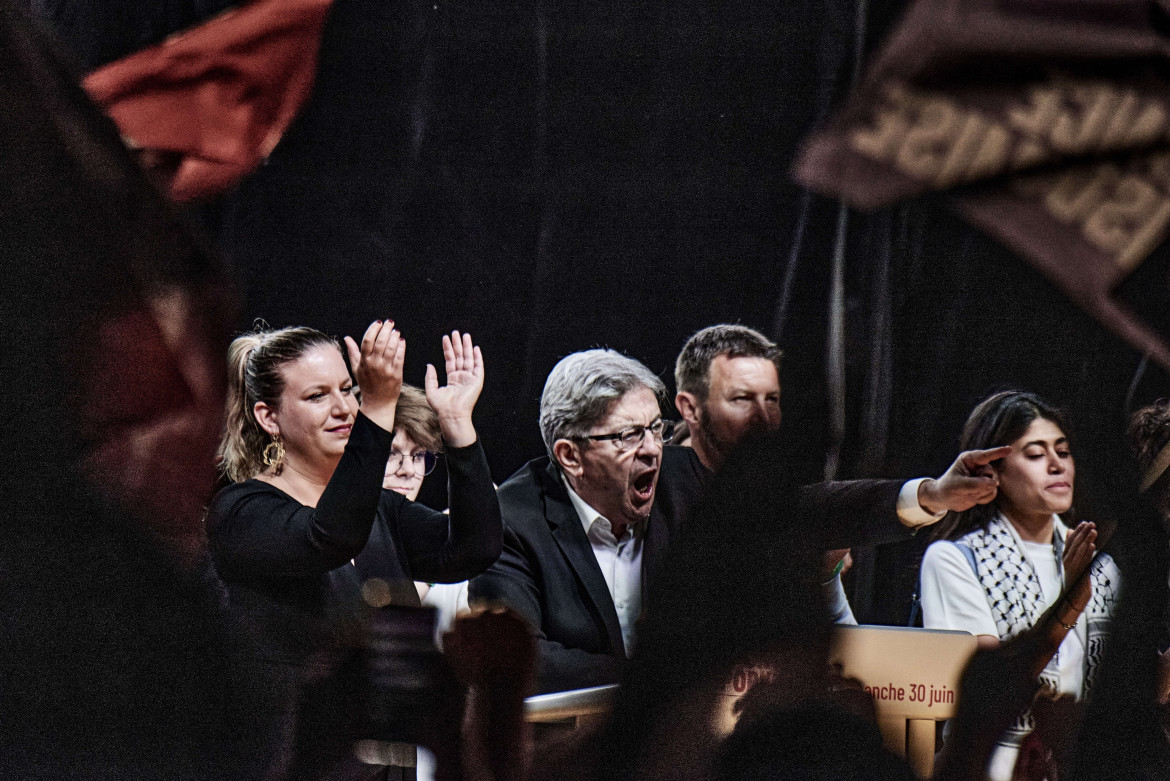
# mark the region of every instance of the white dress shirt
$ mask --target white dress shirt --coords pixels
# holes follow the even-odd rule
[[[634,629],[642,608],[642,555],[645,522],[627,526],[621,539],[614,538],[610,522],[587,503],[570,487],[566,479],[565,483],[571,501],[586,533],[614,604],[618,616],[627,658],[632,656],[635,642]]]

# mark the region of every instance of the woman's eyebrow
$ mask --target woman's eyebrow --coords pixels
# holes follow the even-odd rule
[[[1025,448],[1034,445],[1043,447],[1047,445],[1047,440],[1036,440],[1025,443],[1021,448]],[[1068,437],[1060,437],[1053,442],[1053,445],[1068,444]]]

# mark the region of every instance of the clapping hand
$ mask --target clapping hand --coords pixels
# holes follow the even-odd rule
[[[394,326],[393,320],[372,322],[363,336],[360,348],[351,337],[346,336],[345,341],[355,379],[362,395],[361,411],[377,425],[388,431],[393,429],[395,411],[402,385],[405,354],[405,340]]]
[[[470,334],[461,334],[457,330],[442,339],[447,384],[440,387],[436,368],[428,363],[425,379],[425,389],[428,402],[438,416],[444,439],[447,444],[456,447],[468,446],[475,442],[476,435],[472,422],[472,412],[482,390],[484,379],[484,367],[482,355],[479,346],[474,346]]]
[[[1064,598],[1076,611],[1083,611],[1091,595],[1091,580],[1086,573],[1097,551],[1096,543],[1098,534],[1094,523],[1082,521],[1066,537],[1062,560],[1066,589]]]

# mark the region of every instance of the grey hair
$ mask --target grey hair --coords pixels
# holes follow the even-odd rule
[[[694,394],[701,403],[706,401],[709,390],[711,362],[719,356],[763,358],[772,362],[779,375],[783,352],[774,342],[756,330],[742,325],[720,324],[702,329],[688,339],[676,360],[675,377],[677,391]]]
[[[647,367],[638,361],[609,349],[594,349],[571,354],[560,360],[548,375],[541,397],[539,423],[548,454],[554,461],[553,446],[558,439],[574,439],[587,435],[592,427],[606,417],[612,405],[627,393],[642,387],[651,389],[661,404],[665,399],[666,391],[663,381]]]

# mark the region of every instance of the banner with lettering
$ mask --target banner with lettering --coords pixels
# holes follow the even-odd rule
[[[1148,301],[1170,299],[1170,283],[1161,267],[1143,275],[1153,286],[1125,284],[1170,232],[1170,39],[1166,34],[1170,0],[919,0],[909,10],[844,108],[807,142],[794,171],[801,184],[860,209],[874,209],[929,192],[949,192],[959,213],[1030,261],[1106,326],[1170,369],[1170,319]]]
[[[976,649],[976,638],[968,633],[895,627],[837,625],[833,627],[831,661],[840,667],[842,674],[859,682],[864,691],[871,696],[879,719],[920,719],[936,721],[951,717],[956,712],[960,675]],[[725,682],[714,712],[713,725],[718,734],[727,734],[733,729],[738,718],[736,703],[756,685],[775,683],[778,677],[774,667],[764,663],[744,663],[735,667],[729,680]]]

